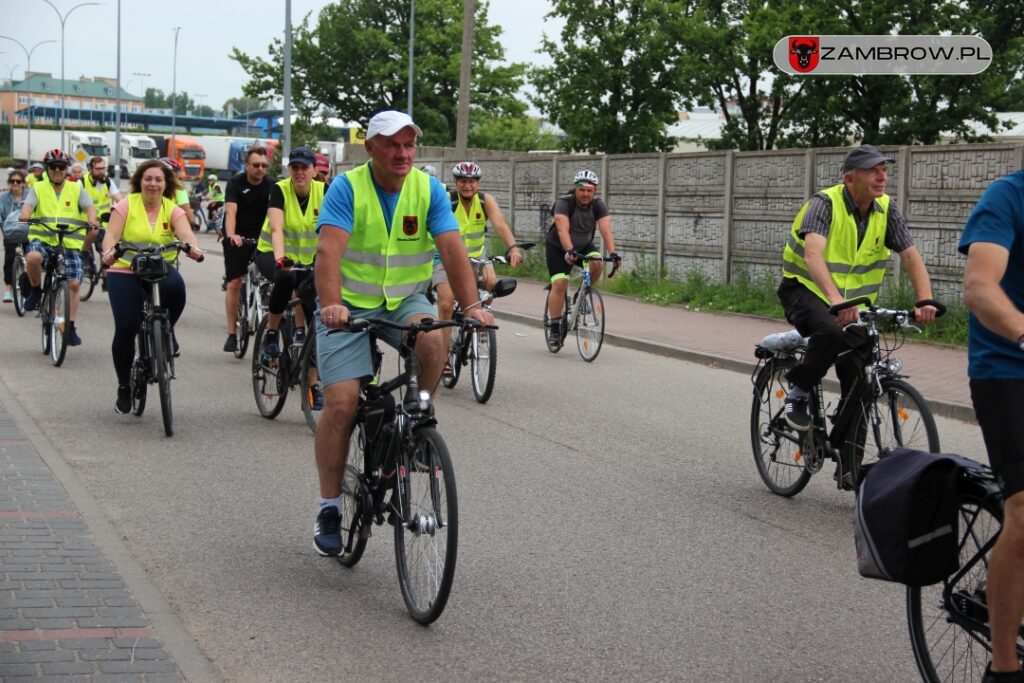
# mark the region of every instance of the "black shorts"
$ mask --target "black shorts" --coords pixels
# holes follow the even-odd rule
[[[1024,422],[1020,419],[1024,408],[1024,380],[972,380],[970,382],[971,398],[982,432],[992,469],[998,478],[1007,498],[1016,493],[1024,491]]]
[[[248,246],[244,244],[239,247],[234,246],[228,238],[222,242],[223,246],[225,275],[227,280],[230,281],[243,276],[246,272],[252,253],[256,250],[256,245]]]
[[[574,266],[567,263],[565,259],[565,251],[559,246],[554,246],[546,242],[546,260],[549,273],[549,277],[553,280],[556,275],[564,275],[568,276]],[[591,242],[581,248],[575,250],[585,254],[600,252],[592,242]]]

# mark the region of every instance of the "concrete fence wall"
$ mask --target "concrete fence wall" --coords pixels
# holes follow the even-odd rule
[[[570,190],[574,173],[583,167],[595,170],[602,180],[599,192],[610,207],[617,248],[630,268],[641,257],[679,277],[696,268],[718,283],[732,281],[743,274],[758,280],[766,272],[774,278],[780,275],[782,247],[795,215],[804,201],[814,192],[841,182],[841,161],[848,147],[756,152],[715,152],[637,155],[525,155],[472,149],[466,156],[483,165],[482,190],[494,195],[517,235],[524,239],[540,238],[551,222],[549,210],[556,197]],[[1024,167],[1024,143],[985,144],[881,148],[896,161],[891,166],[887,190],[906,216],[912,235],[929,268],[936,296],[948,300],[959,296],[964,260],[955,250],[962,227],[981,194],[993,180]],[[451,185],[450,168],[458,160],[449,148],[421,148],[416,164],[433,163],[442,173],[442,179]],[[891,268],[897,272],[900,263],[894,257]]]

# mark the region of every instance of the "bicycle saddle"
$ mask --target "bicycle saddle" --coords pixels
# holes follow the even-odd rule
[[[775,333],[763,338],[756,346],[775,352],[789,352],[800,348],[804,348],[809,344],[809,339],[802,336],[796,329],[785,332]]]

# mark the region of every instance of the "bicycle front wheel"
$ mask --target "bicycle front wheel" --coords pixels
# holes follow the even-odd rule
[[[272,420],[282,411],[286,399],[289,386],[287,379],[286,356],[282,354],[275,358],[264,358],[262,353],[263,343],[268,319],[264,318],[260,323],[254,338],[254,348],[252,358],[252,380],[254,396],[258,410],[262,416]]]
[[[148,390],[147,363],[141,352],[141,346],[142,342],[141,333],[137,342],[140,346],[133,363],[130,379],[130,385],[132,394],[133,408],[133,414],[136,416],[141,416],[145,410]]]
[[[590,363],[597,358],[603,343],[605,319],[604,314],[603,300],[599,291],[591,289],[584,294],[576,320],[576,333],[578,350],[583,360]]]
[[[67,281],[60,281],[51,292],[50,324],[49,328],[50,338],[49,349],[52,364],[57,367],[61,366],[66,355],[68,335],[71,323],[71,315],[70,286]]]
[[[856,422],[848,433],[853,434],[853,438],[845,443],[846,457],[845,462],[852,472],[854,482],[859,481],[861,469],[866,465],[886,456],[895,448],[904,447],[935,453],[940,452],[939,436],[933,415],[925,400],[917,390],[906,382],[896,379],[882,379],[882,394],[874,403],[879,420],[877,432],[874,427],[872,403],[864,405]]]
[[[471,344],[470,348],[473,392],[477,401],[482,404],[488,401],[493,391],[497,361],[496,332],[493,328],[484,330],[474,330],[471,334]]]
[[[317,366],[316,343],[315,330],[310,329],[307,334],[307,339],[303,347],[300,363],[300,391],[302,398],[302,411],[308,426],[315,435],[324,400],[319,382]]]
[[[787,386],[785,375],[797,362],[792,359],[769,359],[761,369],[755,381],[750,427],[753,452],[759,475],[772,492],[785,497],[792,497],[804,489],[812,475],[801,465],[800,435],[789,427],[783,417]]]
[[[166,321],[156,318],[152,322],[152,338],[153,364],[156,371],[156,377],[158,385],[162,416],[165,434],[169,437],[173,435],[173,414],[171,396],[170,333],[166,326]]]
[[[250,336],[249,321],[250,316],[249,309],[249,300],[251,295],[247,281],[246,283],[247,278],[243,278],[243,284],[241,288],[236,314],[236,348],[233,354],[235,358],[240,359],[244,358],[247,350]]]
[[[924,587],[907,587],[906,602],[909,631],[916,663],[923,680],[928,683],[981,680],[991,653],[986,587],[990,552],[1001,527],[1002,507],[993,497],[965,491],[958,494],[960,568],[942,583]],[[1018,655],[1024,655],[1024,641],[1018,636],[1017,647]]]
[[[447,448],[440,434],[433,428],[425,427],[415,431],[396,480],[393,500],[399,500],[402,514],[395,524],[395,548],[398,577],[403,598],[413,619],[424,625],[434,622],[445,608],[453,581],[456,561],[458,534],[458,511],[454,472]]]
[[[28,279],[25,270],[25,265],[23,257],[19,254],[15,259],[12,268],[12,282],[13,302],[16,314],[20,317],[24,317],[24,300],[28,293]]]
[[[362,424],[355,424],[353,428],[349,448],[346,469],[342,486],[342,507],[341,528],[343,547],[336,560],[343,566],[349,568],[355,566],[363,555],[368,539],[365,525],[371,523],[371,518],[366,514],[363,506],[366,499],[362,476],[364,465],[365,436]]]

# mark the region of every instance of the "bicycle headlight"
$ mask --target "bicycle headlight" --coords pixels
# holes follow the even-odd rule
[[[425,411],[429,408],[430,402],[430,392],[425,390],[420,390],[418,397],[418,405],[421,410]]]
[[[887,365],[887,372],[892,375],[897,375],[902,368],[903,364],[901,360],[897,358],[889,358]]]

